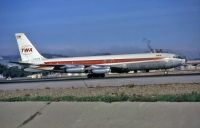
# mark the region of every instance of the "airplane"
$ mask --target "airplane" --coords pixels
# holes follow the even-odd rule
[[[80,57],[57,58],[48,59],[42,56],[33,45],[29,40],[24,33],[17,33],[15,34],[21,58],[21,61],[15,63],[25,66],[24,70],[30,72],[55,71],[54,72],[77,73],[87,73],[87,77],[90,78],[101,77],[105,77],[105,74],[112,72],[113,73],[125,73],[131,71],[137,72],[139,70],[144,70],[148,72],[150,71],[148,70],[168,69],[177,67],[185,63],[185,59],[179,56],[179,55],[167,53],[151,53],[133,54],[111,55],[92,56]]]

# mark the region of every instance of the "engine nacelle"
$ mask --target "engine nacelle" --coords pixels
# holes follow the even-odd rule
[[[40,70],[32,68],[25,68],[24,71],[29,72],[42,72],[42,70]]]
[[[109,73],[111,71],[110,68],[95,68],[97,69],[92,69],[92,73],[97,74],[102,74]]]
[[[83,67],[74,67],[70,68],[66,68],[65,71],[68,73],[81,73],[85,72],[85,68]]]

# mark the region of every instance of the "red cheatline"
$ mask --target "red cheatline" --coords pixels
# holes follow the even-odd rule
[[[133,61],[137,62],[140,61],[144,61],[159,60],[164,58],[135,58],[133,59],[115,59],[99,60],[82,60],[66,61],[58,61],[44,62],[46,65],[59,65],[72,64],[83,65],[87,65],[102,64],[114,63],[129,62],[135,62]]]

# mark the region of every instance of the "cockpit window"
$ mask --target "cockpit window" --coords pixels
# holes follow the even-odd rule
[[[173,57],[173,58],[182,59],[184,58],[180,57],[182,56],[176,55],[174,56]]]

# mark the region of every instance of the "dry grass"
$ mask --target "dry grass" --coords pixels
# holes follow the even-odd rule
[[[68,96],[75,96],[79,97],[84,96],[123,96],[121,95],[132,96],[136,95],[143,96],[147,96],[166,95],[187,94],[194,92],[200,93],[200,83],[192,83],[188,84],[173,84],[153,85],[130,85],[118,87],[99,87],[87,88],[83,87],[77,88],[54,88],[46,87],[43,89],[30,89],[18,90],[20,89],[14,90],[0,90],[0,99],[16,97],[25,96],[35,97],[36,96],[49,96],[53,97]]]

